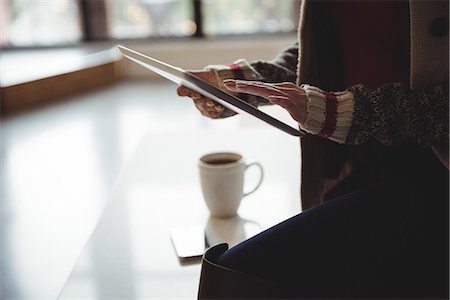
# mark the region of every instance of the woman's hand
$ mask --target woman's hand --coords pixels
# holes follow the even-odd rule
[[[212,118],[216,118],[220,116],[224,111],[225,107],[218,103],[208,98],[203,96],[196,92],[190,89],[180,85],[177,89],[177,94],[180,96],[186,96],[191,98],[194,102],[197,108],[204,116]],[[207,70],[209,71],[191,71],[190,73],[216,86],[218,86],[217,78],[214,71]]]
[[[239,93],[244,93],[262,97],[268,100],[272,103],[280,106],[287,110],[294,120],[301,124],[305,123],[306,115],[306,102],[307,100],[305,91],[300,87],[293,83],[289,82],[272,84],[255,81],[247,81],[230,79],[224,81],[225,87],[231,91]]]

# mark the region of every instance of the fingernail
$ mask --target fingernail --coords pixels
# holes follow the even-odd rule
[[[206,103],[207,106],[210,107],[214,107],[215,105],[213,101],[211,100],[207,100]]]
[[[249,86],[245,83],[243,82],[242,82],[236,82],[236,84],[235,84],[237,88],[245,88]]]
[[[286,97],[273,95],[269,95],[268,98],[271,101],[276,101],[285,100],[289,100]]]
[[[234,81],[236,80],[231,79],[227,79],[223,81],[224,85],[233,86],[234,86],[236,82]]]
[[[195,100],[197,100],[201,98],[201,95],[197,93],[192,93],[190,97]]]

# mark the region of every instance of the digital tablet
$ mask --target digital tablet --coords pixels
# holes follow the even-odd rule
[[[280,120],[273,117],[261,111],[256,107],[237,97],[226,92],[194,75],[180,68],[168,64],[123,46],[119,45],[118,47],[124,56],[150,70],[179,85],[182,85],[197,92],[202,95],[209,98],[238,113],[250,115],[287,133],[294,136],[302,136],[306,134],[304,131],[293,127]]]

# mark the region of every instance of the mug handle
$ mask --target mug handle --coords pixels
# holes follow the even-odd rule
[[[246,193],[244,193],[243,197],[245,197],[251,194],[257,190],[260,186],[263,180],[264,174],[263,168],[261,164],[257,162],[253,162],[245,166],[245,171],[252,166],[256,166],[259,168],[260,172],[260,176],[259,181],[255,187],[250,191]]]

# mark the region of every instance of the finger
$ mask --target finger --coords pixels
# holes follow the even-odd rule
[[[268,83],[257,81],[249,81],[229,80],[228,85],[231,86],[238,84],[238,87],[240,83],[244,84],[244,85],[249,83],[255,86],[267,87],[270,91],[277,91],[283,93],[282,96],[286,96],[287,95],[290,101],[295,104],[296,100],[297,101],[303,98],[298,96],[305,96],[306,94],[304,90],[299,86],[294,83],[290,82],[274,83]],[[280,96],[280,93],[273,93],[271,95]]]
[[[205,107],[204,102],[196,101],[194,103],[196,107],[199,111],[203,113],[204,112],[206,112],[206,108]]]
[[[221,104],[214,101],[206,97],[202,96],[198,94],[199,97],[198,98],[194,97],[193,99],[195,103],[196,104],[200,104],[207,108],[212,108],[219,107],[219,108],[223,107]]]
[[[250,94],[266,98],[270,95],[283,96],[288,96],[287,94],[270,84],[260,82],[250,81],[246,81],[238,80],[236,81],[232,80],[224,81],[225,87],[230,90],[236,92]]]
[[[209,99],[207,99],[205,103],[207,107],[215,107],[217,104],[213,101]]]
[[[282,97],[273,96],[268,99],[273,103],[282,107],[290,114],[293,119],[302,124],[304,123],[305,119],[306,112],[305,107],[304,105],[300,105],[300,106],[287,101],[289,99]]]
[[[268,95],[268,100],[272,103],[280,106],[286,109],[290,109],[294,104],[288,97],[272,95]]]
[[[179,86],[177,89],[177,92],[178,96],[185,97],[185,96],[188,97],[192,98],[193,100],[197,100],[201,98],[202,96],[198,93],[194,91],[183,86]]]
[[[293,94],[293,93],[303,95],[305,95],[305,91],[302,88],[295,84],[291,82],[282,82],[284,83],[279,83],[273,84],[275,87],[286,93]]]
[[[267,98],[271,95],[290,98],[289,97],[288,90],[287,88],[278,88],[275,84],[262,82],[258,81],[239,81],[239,79],[236,83],[237,88],[244,89],[248,88],[260,91],[266,95],[259,95],[266,98]]]
[[[206,116],[208,113],[213,115],[222,113],[225,109],[226,108],[222,105],[212,100],[205,97],[201,97],[201,98],[197,100],[193,100],[197,108],[201,111],[206,113]]]
[[[292,88],[290,89],[297,88],[301,88],[295,84],[291,82],[282,82],[280,83],[274,83],[273,85],[280,88]]]
[[[205,102],[201,102],[199,103],[195,103],[195,104],[197,108],[201,113],[202,115],[207,117],[214,118],[219,117],[224,110],[224,107],[222,106],[210,106],[212,107],[207,106]]]
[[[183,86],[178,86],[177,91],[176,89],[178,96],[184,97],[185,96],[190,96],[190,95],[192,92],[193,91]]]
[[[194,101],[199,100],[203,98],[204,98],[203,96],[198,93],[194,92],[190,92],[192,93],[188,96],[191,97]]]

